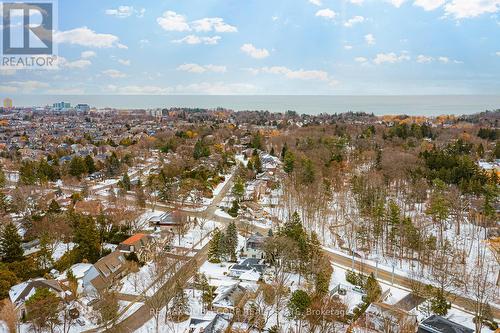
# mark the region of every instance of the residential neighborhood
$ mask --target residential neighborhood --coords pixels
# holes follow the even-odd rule
[[[2,216],[0,282],[3,300],[1,314],[3,331],[36,332],[272,332],[433,332],[492,332],[497,328],[500,311],[498,237],[498,174],[493,171],[498,159],[498,142],[480,138],[476,129],[499,117],[498,111],[483,118],[471,128],[468,117],[446,122],[462,132],[456,137],[449,138],[454,131],[436,119],[385,118],[368,115],[318,117],[266,114],[262,123],[243,122],[247,114],[228,110],[102,110],[59,103],[40,109],[11,109],[0,114],[5,124],[0,128],[1,154]],[[441,159],[468,158],[478,145],[482,149],[470,164],[457,164],[465,170],[455,177],[471,177],[459,181],[435,166]],[[423,178],[410,180],[406,170],[413,167]],[[410,144],[419,150],[412,155],[404,145]]]

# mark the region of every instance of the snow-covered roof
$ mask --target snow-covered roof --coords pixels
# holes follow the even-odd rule
[[[11,288],[9,291],[9,297],[14,304],[18,303],[23,302],[34,294],[37,288],[47,288],[53,291],[62,292],[62,288],[58,285],[60,284],[55,280],[49,280],[42,278],[35,278],[37,279],[32,279],[13,286]]]
[[[253,269],[250,271],[244,272],[244,273],[240,275],[239,279],[245,281],[252,281],[257,282],[260,278],[261,274],[254,269]]]
[[[83,277],[87,271],[93,267],[93,265],[88,263],[78,263],[71,266],[69,270],[71,270],[74,276],[78,279],[83,278]],[[64,274],[64,277],[66,277],[66,274]]]

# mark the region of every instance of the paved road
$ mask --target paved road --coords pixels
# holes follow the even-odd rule
[[[184,263],[182,267],[155,293],[165,293],[165,305],[173,297],[175,290],[174,290],[177,280],[181,285],[185,285],[191,277],[195,275],[201,266],[208,258],[209,242],[203,248],[196,253],[194,257]],[[150,308],[144,303],[139,309],[119,323],[120,332],[135,332],[153,317]],[[201,216],[201,215],[210,220],[219,220],[219,217],[215,213],[217,207],[232,187],[232,175],[217,196],[215,196],[212,202],[204,212],[185,213],[194,216]],[[162,210],[163,207],[156,205],[156,210]],[[222,223],[227,224],[229,219],[223,219]],[[89,330],[88,332],[96,332],[100,329]],[[136,297],[135,302],[140,301],[140,297]]]

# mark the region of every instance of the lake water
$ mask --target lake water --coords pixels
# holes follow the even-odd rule
[[[132,95],[89,95],[71,96],[26,95],[22,96],[13,96],[14,105],[29,106],[51,105],[55,102],[60,101],[70,102],[71,104],[84,103],[100,108],[107,107],[131,109],[136,108],[154,108],[187,107],[212,108],[221,107],[236,110],[267,110],[273,112],[282,112],[290,110],[308,114],[331,113],[339,113],[351,111],[362,111],[378,115],[391,114],[425,115],[429,116],[447,114],[469,114],[489,110],[500,109],[500,95],[406,96],[288,96],[255,95],[233,96],[183,95],[142,96]]]

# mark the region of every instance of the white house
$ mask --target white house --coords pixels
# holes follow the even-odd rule
[[[44,278],[37,278],[35,279],[31,279],[16,285],[12,286],[9,292],[9,297],[11,301],[19,312],[21,318],[23,318],[26,314],[25,302],[32,296],[34,295],[37,289],[41,289],[45,288],[50,290],[62,299],[64,299],[65,294],[58,281],[54,280],[48,280]]]

